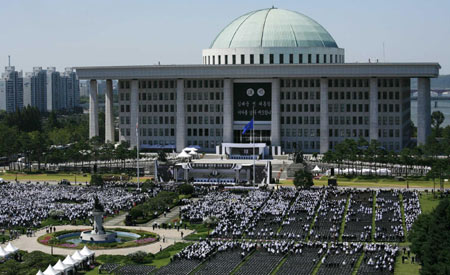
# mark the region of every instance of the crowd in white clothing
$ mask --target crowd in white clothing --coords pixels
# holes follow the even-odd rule
[[[7,183],[0,186],[0,227],[8,228],[19,226],[35,227],[39,226],[41,221],[52,215],[61,219],[66,219],[70,221],[77,219],[83,219],[87,218],[92,210],[94,203],[94,197],[97,196],[104,207],[104,211],[106,215],[112,214],[121,209],[130,208],[135,204],[144,200],[149,195],[141,193],[131,193],[122,188],[109,188],[78,186],[54,185],[23,184],[19,183]]]

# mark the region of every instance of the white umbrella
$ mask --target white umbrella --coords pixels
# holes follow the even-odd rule
[[[19,249],[16,247],[15,247],[10,241],[6,247],[5,246],[5,251],[12,253],[14,253],[18,251]]]
[[[67,265],[68,266],[74,266],[78,263],[69,255],[66,255],[68,256],[64,259],[63,264]]]
[[[84,246],[84,247],[80,252],[81,255],[89,257],[95,254],[96,253],[92,251],[86,246]]]
[[[71,269],[71,267],[66,265],[61,262],[61,260],[58,260],[58,261],[53,267],[54,270],[58,271],[63,272],[67,270]]]
[[[36,275],[44,275],[44,272],[43,274],[41,270],[39,270]]]
[[[321,172],[321,170],[317,165],[311,170],[314,172]]]
[[[6,251],[1,247],[0,248],[0,257],[7,257],[10,253]]]

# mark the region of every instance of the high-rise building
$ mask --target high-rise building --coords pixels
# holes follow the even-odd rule
[[[75,107],[79,105],[80,91],[80,87],[78,78],[76,74],[72,68],[68,67],[69,68],[65,68],[65,72],[61,76],[61,89],[60,93],[65,95],[61,98],[65,98],[65,102],[62,103],[61,106],[65,106],[65,109],[71,110],[75,108]]]
[[[8,112],[14,112],[23,108],[23,79],[22,72],[17,72],[14,66],[6,66],[5,69],[5,73],[2,74],[2,78],[0,80],[0,110],[4,110]]]
[[[27,73],[24,79],[24,106],[30,106],[38,108],[42,112],[47,111],[47,72],[40,67],[34,67],[33,72]]]

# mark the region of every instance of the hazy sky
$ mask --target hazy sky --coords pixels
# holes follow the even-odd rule
[[[12,55],[12,63],[18,70],[31,71],[33,66],[55,66],[59,71],[68,66],[112,65],[146,65],[155,64],[159,61],[163,64],[201,64],[201,50],[208,47],[220,30],[237,17],[250,11],[274,6],[300,12],[314,19],[327,29],[341,48],[345,48],[346,62],[367,62],[368,58],[376,58],[383,59],[383,41],[385,45],[386,61],[393,62],[439,62],[442,67],[441,74],[450,74],[450,0],[308,0],[277,1],[259,0],[248,1],[240,0],[195,0],[177,1],[125,0],[121,1],[109,0],[15,0],[11,1],[1,0],[0,5],[0,21],[2,26],[0,44],[0,72],[8,64],[7,54]]]

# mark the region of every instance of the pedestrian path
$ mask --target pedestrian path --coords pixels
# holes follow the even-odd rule
[[[178,206],[173,207],[169,212],[168,211],[164,217],[164,213],[162,214],[157,218],[150,221],[143,226],[151,227],[152,225],[156,223],[156,224],[160,225],[163,223],[173,223],[173,220],[179,218],[180,214],[180,207]]]
[[[160,236],[160,240],[156,242],[146,245],[135,247],[111,249],[104,249],[94,250],[96,255],[96,256],[103,255],[127,255],[139,251],[143,251],[147,253],[152,253],[154,254],[176,242],[185,242],[181,237],[181,231],[185,237],[186,236],[192,233],[192,230],[186,230],[180,229],[179,231],[175,229],[157,229],[153,230],[152,228],[135,226],[115,226],[114,228],[118,228],[142,230],[153,232]],[[21,250],[30,252],[35,251],[41,251],[45,253],[51,254],[52,248],[48,246],[39,243],[37,239],[41,236],[46,234],[46,230],[43,229],[36,232],[35,236],[31,237],[27,237],[26,235],[22,235],[11,243]],[[72,255],[76,250],[72,249],[58,248],[54,247],[53,250],[53,254],[62,255]],[[79,226],[65,225],[63,226],[56,226],[56,231],[80,229],[88,229],[88,226]]]
[[[128,212],[125,212],[125,213],[118,215],[109,220],[105,222],[104,221],[104,226],[115,226],[124,225],[124,223],[126,215],[128,215]]]

